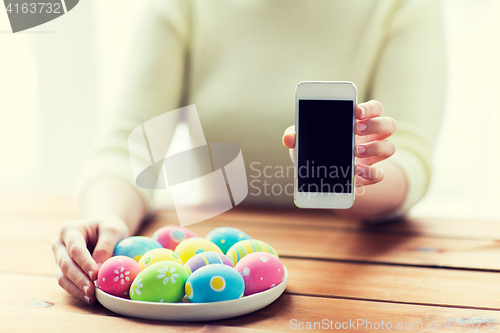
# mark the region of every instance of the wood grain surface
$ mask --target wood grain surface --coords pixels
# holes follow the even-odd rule
[[[500,320],[500,242],[500,221],[435,219],[411,217],[384,225],[371,225],[339,219],[329,212],[294,210],[290,211],[235,209],[222,215],[188,227],[203,237],[215,227],[230,226],[242,229],[253,237],[271,244],[278,252],[289,271],[289,280],[285,293],[268,307],[249,315],[215,322],[193,323],[179,323],[130,319],[119,316],[99,305],[89,306],[71,297],[58,286],[55,277],[56,266],[50,244],[64,221],[79,218],[73,198],[32,195],[0,195],[0,316],[2,320],[0,332],[101,332],[136,331],[159,332],[239,332],[306,331],[381,331],[372,325],[390,322],[394,329],[397,323],[406,324],[400,331],[417,332],[442,331],[458,332],[489,331],[500,326],[493,323]],[[153,220],[142,228],[141,234],[149,236],[161,226],[178,223],[174,211],[159,211]]]

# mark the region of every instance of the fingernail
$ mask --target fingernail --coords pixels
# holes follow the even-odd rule
[[[84,296],[84,300],[89,304],[91,304],[90,299],[88,296]]]
[[[89,272],[89,277],[92,281],[93,272],[91,269]]]
[[[364,123],[359,123],[357,126],[357,128],[358,132],[362,132],[366,130],[367,129],[367,125]]]
[[[86,285],[83,287],[83,291],[86,293],[84,294],[89,294],[87,292],[89,287]]]
[[[360,107],[361,113],[361,118],[365,118],[364,117],[366,113],[365,109],[362,107]]]
[[[367,149],[366,148],[365,146],[360,145],[356,147],[357,153],[357,155],[361,155],[365,153]]]
[[[100,269],[103,264],[104,263],[97,263],[98,268]]]
[[[361,166],[357,165],[355,169],[355,174],[359,176],[363,176],[364,172],[365,171],[363,166]]]

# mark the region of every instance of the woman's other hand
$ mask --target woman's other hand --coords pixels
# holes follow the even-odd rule
[[[97,278],[98,271],[103,262],[112,256],[115,246],[120,240],[129,236],[129,231],[127,225],[119,218],[112,216],[81,220],[67,222],[62,225],[59,234],[52,242],[52,247],[58,267],[57,278],[60,286],[73,296],[90,304],[95,303],[95,289],[94,282]]]

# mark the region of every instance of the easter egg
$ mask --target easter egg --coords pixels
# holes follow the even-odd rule
[[[197,237],[195,233],[189,229],[174,225],[169,225],[159,229],[153,234],[152,239],[158,241],[163,247],[171,250],[175,250],[175,249],[180,242],[188,238]]]
[[[226,256],[220,252],[210,251],[205,251],[194,256],[189,259],[184,266],[190,275],[198,269],[207,265],[214,264],[224,264],[233,267],[231,260]]]
[[[219,247],[213,243],[203,238],[197,237],[192,237],[194,238],[189,238],[183,241],[176,247],[175,251],[180,257],[183,263],[185,263],[192,257],[197,254],[207,251],[214,251],[222,253]]]
[[[139,264],[134,260],[126,256],[114,256],[105,261],[99,270],[98,277],[98,285],[100,289],[112,295],[125,298],[129,298],[129,289],[134,279],[141,271]]]
[[[227,252],[233,245],[242,240],[247,240],[252,238],[242,231],[238,229],[229,227],[222,227],[212,230],[206,237],[206,239],[212,242],[217,245],[225,255]]]
[[[171,250],[164,248],[157,248],[159,249],[154,249],[147,252],[143,255],[139,261],[139,265],[141,269],[143,269],[152,264],[157,262],[164,261],[174,261],[182,265],[182,262],[180,258],[176,253]]]
[[[150,265],[138,274],[130,287],[130,298],[133,300],[155,302],[162,302],[174,303],[179,301],[185,294],[184,287],[188,277],[186,269],[180,264],[174,261],[162,261]]]
[[[187,297],[192,303],[197,303],[223,301],[227,300],[236,299],[242,296],[244,292],[244,281],[240,273],[230,266],[219,264],[215,264],[202,267],[189,276],[185,286],[185,292]]]
[[[142,256],[142,255],[151,250],[157,248],[163,248],[161,244],[155,241],[150,238],[142,236],[132,236],[119,241],[114,250],[114,256],[126,256],[132,258],[138,262]]]
[[[237,265],[235,264],[249,253],[260,252],[265,252],[270,253],[278,257],[278,255],[272,247],[266,243],[255,239],[251,239],[249,240],[244,240],[237,243],[231,247],[227,253],[228,258],[233,262],[233,265]]]
[[[236,264],[235,269],[242,275],[245,285],[245,290],[244,295],[249,295],[267,290],[274,287],[283,281],[284,273],[284,267],[280,260],[275,256],[269,253],[260,252],[256,252],[247,255]]]

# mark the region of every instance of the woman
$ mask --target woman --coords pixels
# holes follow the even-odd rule
[[[431,173],[431,153],[443,110],[446,78],[443,30],[440,3],[434,0],[339,1],[269,0],[246,1],[234,0],[207,1],[203,0],[155,0],[148,3],[134,49],[121,101],[112,126],[106,131],[92,160],[85,170],[79,192],[83,220],[66,222],[52,244],[59,268],[58,283],[72,295],[89,303],[95,302],[94,284],[100,264],[110,257],[118,241],[136,232],[148,209],[151,193],[135,186],[128,155],[127,138],[132,130],[153,117],[189,104],[196,104],[207,141],[233,142],[241,147],[249,179],[256,180],[243,204],[254,205],[293,206],[293,199],[284,192],[280,195],[265,195],[262,187],[265,181],[284,187],[293,181],[292,175],[268,179],[259,167],[285,167],[291,164],[288,153],[280,144],[292,149],[295,143],[294,123],[294,88],[299,81],[353,81],[357,86],[360,103],[356,108],[356,126],[357,184],[369,185],[351,209],[335,213],[354,219],[383,220],[404,214],[423,197],[429,185]]]

